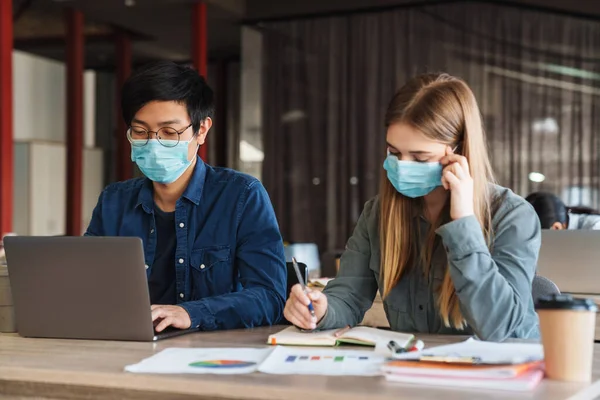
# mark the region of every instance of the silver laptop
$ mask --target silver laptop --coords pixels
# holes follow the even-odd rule
[[[4,238],[8,270],[15,311],[17,329],[20,335],[29,337],[146,341],[153,341],[196,331],[171,329],[156,334],[153,327],[142,243],[140,238],[120,237],[31,237],[18,236]]]
[[[542,230],[542,242],[537,269],[537,273],[553,281],[563,293],[600,294],[600,231],[586,230]]]

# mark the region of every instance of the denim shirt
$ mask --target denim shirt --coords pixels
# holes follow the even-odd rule
[[[175,210],[176,246],[174,264],[176,275],[177,304],[190,314],[191,326],[204,330],[244,328],[275,324],[281,319],[286,297],[286,283],[287,277],[283,243],[271,202],[262,184],[256,179],[229,169],[211,167],[198,158],[191,180],[181,198],[177,201]],[[146,177],[110,184],[101,194],[86,234],[94,236],[119,236],[140,237],[143,242],[147,276],[150,276],[156,249],[156,239],[152,182]]]
[[[410,266],[384,300],[384,308],[392,329],[396,331],[445,334],[475,334],[482,340],[502,341],[508,338],[539,338],[539,323],[534,307],[531,289],[541,242],[540,220],[529,203],[506,188],[493,186],[495,208],[492,219],[493,243],[489,249],[478,221],[473,215],[446,223],[437,229],[429,273],[425,275],[422,262]],[[377,197],[367,203],[342,256],[340,269],[336,278],[328,284],[324,291],[328,299],[327,313],[318,326],[319,329],[329,329],[358,324],[371,306],[378,290],[382,295],[381,262],[379,228],[380,204]],[[447,269],[455,287],[461,312],[467,323],[466,329],[460,330],[445,326],[440,316],[438,302],[439,289]],[[431,226],[423,217],[415,216],[415,224],[420,224],[416,239],[424,246]]]

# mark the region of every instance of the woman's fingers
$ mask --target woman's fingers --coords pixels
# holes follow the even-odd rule
[[[453,172],[449,171],[445,171],[444,176],[448,182],[451,187],[455,185],[459,185],[460,183],[460,181]]]

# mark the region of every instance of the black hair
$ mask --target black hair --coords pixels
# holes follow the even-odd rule
[[[127,80],[122,88],[121,101],[122,114],[126,124],[130,126],[135,115],[143,106],[152,101],[174,101],[185,105],[191,121],[194,133],[197,133],[203,120],[213,117],[214,109],[213,91],[208,85],[205,79],[195,70],[189,67],[180,65],[170,61],[157,61],[146,64],[134,72]]]
[[[542,229],[551,229],[554,223],[558,222],[564,225],[565,227],[568,226],[568,209],[564,203],[554,194],[542,192],[537,192],[529,195],[526,199],[534,208],[540,220]]]

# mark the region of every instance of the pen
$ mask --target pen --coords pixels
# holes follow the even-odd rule
[[[308,296],[308,293],[304,280],[303,280],[296,260],[295,257],[292,257],[292,263],[299,282],[301,286],[304,293]],[[316,316],[314,308],[309,296],[309,301],[308,308],[310,312],[312,317],[316,319]]]
[[[393,340],[389,342],[387,346],[392,352],[392,353],[397,354],[406,352],[406,349],[400,346],[394,341]]]
[[[394,354],[399,354],[418,350],[417,345],[418,339],[414,335],[405,345],[404,347],[399,345],[394,341],[390,341],[387,346]]]
[[[404,347],[405,351],[410,352],[408,351],[412,351],[414,347],[417,343],[417,339],[416,336],[413,336],[406,344]]]
[[[335,332],[334,333],[334,337],[339,337],[346,333],[346,332],[350,330],[350,325],[348,325],[345,327],[340,329]]]

